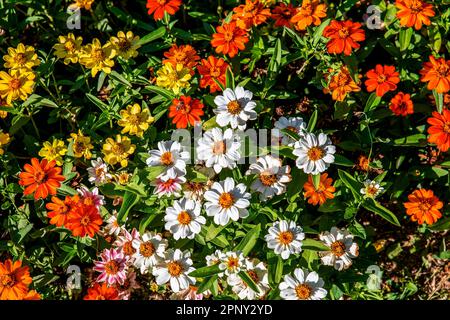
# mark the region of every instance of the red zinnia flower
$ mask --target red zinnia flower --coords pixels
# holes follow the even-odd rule
[[[149,10],[148,9],[148,14],[153,16],[155,20],[161,20],[164,16],[165,12],[166,12],[170,15],[174,15],[179,9],[181,5],[182,1],[180,0],[147,0],[147,4],[146,6]]]
[[[198,73],[202,76],[200,80],[200,87],[203,88],[210,87],[210,92],[213,93],[221,90],[220,86],[214,81],[216,80],[224,86],[225,86],[226,82],[226,71],[229,65],[221,58],[215,58],[214,56],[210,56],[206,59],[202,59],[201,64],[197,67]]]
[[[365,82],[366,87],[368,92],[376,91],[376,95],[380,97],[389,91],[393,91],[397,89],[397,84],[400,82],[399,73],[395,71],[395,66],[383,66],[378,63],[375,68],[367,72],[366,77],[368,78]]]
[[[344,21],[338,21],[334,20],[324,29],[323,36],[330,39],[327,44],[328,53],[332,54],[334,53],[339,54],[343,53],[346,55],[351,55],[353,49],[357,49],[361,46],[356,42],[361,42],[365,40],[365,31],[361,29],[362,25],[361,23],[354,23],[350,20]]]
[[[82,299],[85,300],[119,300],[118,294],[118,290],[116,288],[112,287],[108,287],[106,283],[104,283],[100,285],[99,283],[95,283],[93,287],[88,289],[88,291],[87,295]]]
[[[87,235],[93,237],[98,232],[103,221],[96,207],[92,205],[87,205],[81,204],[74,209],[69,215],[66,225],[67,228],[72,231],[73,236],[85,237]]]
[[[429,82],[427,87],[430,91],[436,89],[436,92],[441,93],[445,93],[450,91],[450,60],[447,61],[443,58],[436,58],[430,55],[429,57],[430,62],[424,62],[422,71],[420,69],[421,79],[422,82]]]
[[[197,54],[197,51],[190,45],[182,45],[178,46],[175,44],[173,44],[169,51],[165,52],[164,55],[167,58],[162,61],[164,63],[171,63],[175,69],[177,64],[181,64],[185,67],[189,69],[194,68],[197,64],[200,58]]]
[[[52,202],[46,204],[46,209],[50,210],[47,214],[48,218],[50,218],[50,224],[55,225],[58,227],[62,227],[66,222],[69,214],[78,204],[80,200],[78,196],[76,195],[72,197],[70,196],[66,196],[64,201],[56,197],[52,197],[51,200]]]
[[[400,25],[409,27],[413,27],[417,30],[421,29],[423,24],[426,25],[431,25],[430,17],[434,17],[435,13],[432,5],[426,2],[419,0],[396,0],[395,6],[396,6],[398,10],[397,14],[396,14],[400,21]]]
[[[439,210],[443,207],[443,203],[435,196],[433,190],[419,189],[408,195],[408,202],[404,203],[404,207],[406,208],[406,213],[411,216],[411,221],[416,221],[420,224],[426,223],[430,225],[436,222],[436,221],[443,216]]]
[[[45,199],[49,194],[54,196],[61,185],[60,181],[65,181],[65,177],[61,175],[61,167],[56,167],[56,163],[54,160],[49,162],[45,159],[41,160],[41,162],[36,158],[31,158],[31,164],[24,164],[24,171],[19,174],[19,184],[26,187],[24,191],[24,195],[34,194],[34,198],[37,200],[41,198]]]
[[[403,92],[399,92],[395,97],[391,99],[389,108],[390,108],[395,115],[400,116],[407,116],[408,114],[412,114],[414,113],[413,104],[409,94],[404,94]]]
[[[287,5],[284,3],[279,3],[278,5],[273,8],[271,18],[275,21],[274,26],[277,27],[281,27],[285,26],[289,28],[292,28],[291,18],[296,14],[298,9],[291,4]]]
[[[197,122],[201,121],[200,117],[204,114],[203,109],[204,106],[199,99],[191,99],[191,97],[185,96],[181,96],[180,99],[174,99],[171,106],[169,108],[169,118],[173,118],[172,123],[175,124],[178,129],[183,128],[187,128],[188,124],[192,126]]]
[[[216,28],[217,33],[213,34],[213,38],[211,41],[211,45],[216,48],[216,52],[226,55],[228,54],[230,58],[232,58],[237,55],[238,52],[245,49],[245,45],[249,40],[248,36],[246,31],[236,26],[235,21],[230,23],[226,23]]]
[[[428,118],[427,122],[431,125],[428,129],[428,134],[430,135],[428,139],[429,143],[435,143],[439,149],[443,152],[449,151],[450,145],[450,110],[444,109],[442,115],[436,111],[432,113],[432,117]]]
[[[246,3],[238,6],[233,9],[232,21],[235,21],[237,26],[242,29],[249,29],[253,26],[259,25],[265,22],[269,18],[271,14],[269,9],[264,7],[264,5],[258,0],[246,0]]]

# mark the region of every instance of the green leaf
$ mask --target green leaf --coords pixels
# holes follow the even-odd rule
[[[319,188],[320,184],[320,180],[321,174],[319,173],[320,174],[312,175],[312,178],[313,184],[316,190]]]
[[[216,274],[223,272],[224,271],[220,269],[218,264],[215,264],[215,265],[199,268],[189,273],[189,276],[199,278],[203,278],[215,275]]]
[[[335,159],[334,164],[337,165],[348,167],[352,167],[355,165],[352,161],[345,157],[339,154],[336,154],[334,155]]]
[[[443,218],[438,221],[428,228],[434,231],[444,231],[450,229],[450,217],[446,217],[448,218]]]
[[[216,283],[218,279],[218,276],[217,275],[213,275],[205,280],[199,285],[197,289],[197,293],[201,293],[207,291],[207,290],[211,290],[214,285],[215,281]]]
[[[328,20],[323,21],[316,29],[313,35],[313,46],[316,46],[319,42],[322,37],[324,29],[328,26],[331,21],[331,19],[326,19]]]
[[[78,192],[74,189],[64,184],[62,184],[58,189],[58,193],[59,193],[63,195],[68,195],[72,196],[78,194]]]
[[[308,123],[307,130],[309,132],[313,132],[315,128],[318,118],[318,110],[315,110],[311,116]]]
[[[362,203],[362,205],[365,209],[375,213],[383,218],[392,224],[397,225],[395,226],[400,226],[400,224],[395,214],[371,198],[367,198],[365,202]]]
[[[444,98],[442,93],[439,93],[435,90],[432,91],[435,100],[436,102],[437,111],[440,113],[442,113],[443,110]]]
[[[302,249],[305,250],[324,251],[329,251],[330,249],[330,248],[326,246],[323,242],[316,240],[308,238],[302,241]]]
[[[427,138],[425,134],[416,134],[405,137],[396,139],[393,141],[396,146],[420,146],[425,143]]]
[[[122,205],[117,215],[117,219],[120,224],[122,224],[125,222],[128,215],[130,211],[138,202],[140,198],[137,194],[127,191],[126,191],[124,196],[123,199]]]
[[[381,101],[381,97],[377,96],[375,92],[369,96],[364,109],[364,112],[369,112],[373,110],[379,105]]]
[[[166,27],[161,27],[157,29],[148,34],[140,39],[137,43],[137,45],[141,45],[141,46],[146,44],[163,37],[165,35],[166,31]]]
[[[344,184],[346,186],[350,189],[354,196],[357,201],[361,198],[360,190],[362,185],[351,175],[345,171],[339,169],[338,172],[340,179]]]
[[[273,79],[278,75],[281,64],[282,54],[281,41],[279,37],[276,42],[273,54],[268,66],[268,70],[269,78]]]
[[[175,96],[172,91],[170,91],[166,89],[151,85],[149,85],[145,87],[145,89],[154,93],[155,93],[169,101],[172,101],[175,97]]]
[[[96,105],[102,111],[107,111],[109,110],[109,106],[102,101],[100,99],[93,95],[89,93],[86,94],[86,95],[88,99]]]
[[[238,274],[242,280],[254,291],[257,293],[261,292],[260,291],[257,285],[251,277],[246,271],[242,271]]]
[[[399,37],[400,47],[400,51],[405,51],[409,47],[411,40],[411,38],[414,32],[412,28],[406,28],[408,29],[402,28],[400,31]]]
[[[229,88],[234,90],[235,86],[235,81],[233,71],[232,73],[231,67],[228,67],[226,71],[226,88]]]
[[[242,253],[246,256],[247,256],[255,245],[258,239],[261,230],[261,226],[262,225],[258,224],[249,231],[246,235],[236,247],[234,250],[237,251],[242,251]]]

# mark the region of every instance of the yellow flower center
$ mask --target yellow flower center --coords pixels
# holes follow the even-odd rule
[[[136,252],[135,248],[133,248],[132,243],[132,241],[129,241],[124,244],[122,249],[125,255],[131,256],[132,255]]]
[[[0,276],[0,287],[6,287],[10,288],[14,286],[15,282],[15,281],[14,277],[9,274],[5,274],[5,275]]]
[[[226,149],[227,150],[225,141],[217,141],[219,142],[215,142],[213,148],[213,153],[217,155],[220,155],[226,153]]]
[[[224,36],[224,40],[227,42],[231,42],[232,41],[234,36],[233,32],[227,31],[225,31],[223,35]]]
[[[379,76],[378,74],[377,82],[380,84],[385,82],[387,78],[386,75],[382,74],[380,74]]]
[[[168,151],[164,153],[161,156],[160,160],[163,165],[168,166],[173,164],[173,156],[171,152]]]
[[[344,39],[348,37],[349,36],[349,32],[348,28],[344,27],[342,28],[338,31],[338,33],[339,37]]]
[[[125,150],[124,146],[120,143],[115,143],[112,147],[112,151],[115,155],[119,155],[119,156],[123,154]]]
[[[227,263],[227,268],[229,269],[233,269],[238,267],[239,265],[239,259],[236,257],[229,257]]]
[[[336,241],[331,244],[331,250],[333,254],[337,257],[338,257],[342,256],[345,252],[346,247],[344,243],[341,241]]]
[[[169,262],[167,266],[169,274],[174,277],[178,277],[183,271],[183,267],[180,262],[174,261],[170,262]]]
[[[18,53],[15,57],[14,59],[16,63],[20,65],[24,65],[25,64],[27,59],[26,60],[26,55],[23,53]]]
[[[189,213],[185,211],[181,211],[178,215],[177,219],[180,224],[185,225],[189,225],[192,219]]]
[[[231,207],[234,203],[234,198],[232,194],[228,192],[225,192],[221,194],[219,198],[219,204],[220,204],[222,208],[227,209]]]
[[[37,183],[39,183],[39,184],[44,182],[45,177],[45,173],[42,171],[36,171],[34,175],[34,178]]]
[[[264,186],[271,186],[277,182],[277,176],[274,174],[264,173],[264,172],[260,174],[259,178],[261,182]]]
[[[449,76],[450,72],[450,67],[448,67],[448,65],[444,63],[439,65],[436,70],[439,76],[439,77],[446,78]]]
[[[21,81],[18,79],[12,79],[9,84],[10,88],[13,90],[18,90],[21,86]]]
[[[98,49],[94,49],[91,54],[92,59],[96,62],[98,63],[104,61],[106,57],[104,51],[100,48]]]
[[[65,50],[68,52],[73,53],[71,52],[75,51],[75,45],[73,41],[71,40],[67,40],[64,45]]]
[[[90,222],[90,220],[89,216],[83,216],[80,221],[80,224],[83,226],[88,226]]]
[[[188,114],[191,110],[191,108],[189,104],[186,104],[182,102],[180,102],[176,107],[177,111],[178,111],[184,114]]]
[[[128,51],[131,47],[131,42],[124,38],[120,38],[122,39],[119,39],[118,46],[119,47],[121,51],[125,52]]]
[[[152,256],[154,254],[155,250],[155,248],[152,242],[148,241],[149,242],[144,242],[140,244],[140,246],[139,250],[141,255],[147,258]]]
[[[279,242],[280,242],[284,245],[288,245],[289,244],[293,241],[294,237],[294,234],[290,231],[282,231],[284,232],[280,232],[278,236]]]
[[[295,291],[298,298],[298,299],[302,300],[306,300],[307,299],[311,296],[312,290],[312,289],[309,285],[305,284],[301,284],[297,286],[296,285]]]
[[[443,126],[443,130],[445,133],[450,134],[450,122],[445,122]]]
[[[119,266],[117,262],[113,260],[111,260],[105,264],[105,270],[106,274],[110,275],[114,275],[118,273],[119,269]]]
[[[318,147],[312,147],[312,148],[308,150],[307,155],[310,160],[315,161],[322,159],[324,154],[324,150],[322,148]]]
[[[373,196],[377,194],[378,190],[379,189],[374,186],[368,186],[366,189],[366,193],[371,196]]]
[[[235,115],[239,114],[240,113],[242,109],[240,103],[236,100],[232,100],[234,101],[230,101],[227,105],[227,109],[230,114]]]
[[[210,69],[210,73],[211,77],[216,78],[217,78],[221,75],[221,71],[220,68],[215,67],[211,67]]]

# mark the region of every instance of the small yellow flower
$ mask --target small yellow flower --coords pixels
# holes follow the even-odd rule
[[[157,71],[157,86],[172,90],[175,94],[179,94],[181,88],[189,88],[190,86],[189,81],[192,77],[188,68],[184,68],[182,64],[177,64],[175,69],[171,64],[167,63],[162,66],[162,68]]]
[[[49,141],[44,142],[42,149],[38,152],[39,156],[49,161],[55,160],[57,165],[60,166],[63,164],[63,156],[67,153],[67,149],[63,140],[55,139],[50,143]]]
[[[150,114],[148,109],[146,108],[141,111],[141,107],[137,104],[130,105],[125,109],[120,111],[121,118],[118,122],[118,125],[124,127],[121,132],[123,134],[128,133],[131,135],[135,135],[140,138],[142,138],[144,132],[148,129],[150,124],[154,122],[154,118]]]
[[[133,144],[131,144],[131,140],[126,136],[116,135],[116,139],[108,138],[103,146],[104,159],[108,164],[115,165],[120,162],[121,167],[126,167],[128,164],[128,157],[134,153],[136,146]]]
[[[9,47],[7,51],[9,51],[7,55],[3,56],[3,60],[5,61],[4,67],[13,70],[17,70],[26,69],[23,71],[31,71],[32,68],[39,65],[40,62],[33,46],[26,46],[20,42],[16,48]]]
[[[8,133],[3,133],[2,129],[1,131],[0,129],[0,155],[2,155],[4,154],[4,150],[3,147],[10,142],[10,137]]]
[[[6,104],[10,105],[12,101],[19,99],[25,101],[33,91],[34,83],[35,76],[33,72],[24,72],[16,70],[10,70],[8,74],[4,71],[0,71],[0,95],[4,100],[6,97]]]
[[[0,95],[0,107],[12,107],[7,103],[6,99],[3,99]],[[6,118],[7,116],[8,112],[4,110],[0,110],[0,118]]]
[[[75,37],[73,33],[70,33],[66,36],[58,36],[58,43],[53,46],[55,56],[59,59],[64,59],[64,64],[68,65],[70,63],[77,63],[81,49],[83,39],[81,36]]]
[[[139,36],[134,36],[133,32],[129,31],[125,34],[123,31],[119,31],[116,38],[111,36],[110,41],[116,50],[118,55],[127,60],[131,58],[134,58],[138,56],[138,50],[141,46],[136,43],[140,40]]]
[[[129,181],[131,177],[131,174],[125,171],[121,171],[115,175],[115,178],[119,184],[124,185],[128,184]]]
[[[75,5],[81,9],[83,8],[87,10],[91,10],[91,7],[95,0],[75,0]]]
[[[92,155],[91,151],[94,147],[91,142],[91,138],[88,136],[84,136],[80,129],[77,133],[72,133],[70,134],[71,138],[70,137],[69,141],[74,143],[72,145],[72,150],[75,158],[79,158],[83,157],[86,159],[91,159]]]
[[[87,68],[91,70],[92,77],[95,77],[98,72],[102,71],[108,74],[111,73],[111,69],[114,65],[114,61],[112,59],[116,56],[116,51],[110,42],[102,46],[98,39],[94,39],[92,43],[87,45],[82,48],[82,51],[79,57],[79,62]]]

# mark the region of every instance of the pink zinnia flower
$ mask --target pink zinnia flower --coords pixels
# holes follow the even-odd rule
[[[97,187],[93,188],[91,192],[87,187],[83,186],[77,190],[80,195],[81,198],[83,203],[87,205],[94,205],[100,211],[100,207],[104,205],[104,196],[100,195],[99,196],[99,191]]]
[[[140,241],[140,235],[138,231],[134,228],[133,229],[131,233],[131,235],[127,230],[123,229],[122,231],[122,235],[120,235],[114,243],[113,246],[117,249],[123,252],[125,256],[129,257],[128,263],[129,262],[131,262],[132,256],[135,254],[136,250],[132,245],[133,241],[135,240]]]
[[[127,277],[127,271],[128,267],[127,262],[128,258],[124,254],[123,252],[115,249],[105,249],[101,255],[101,261],[94,262],[95,265],[93,269],[101,273],[97,278],[97,282],[105,282],[109,285],[118,284],[123,285]]]
[[[154,192],[160,197],[165,195],[170,196],[180,197],[180,192],[182,189],[182,184],[186,182],[186,178],[182,176],[178,176],[174,173],[171,172],[166,175],[161,177],[161,176],[157,178],[156,183],[156,187]]]

